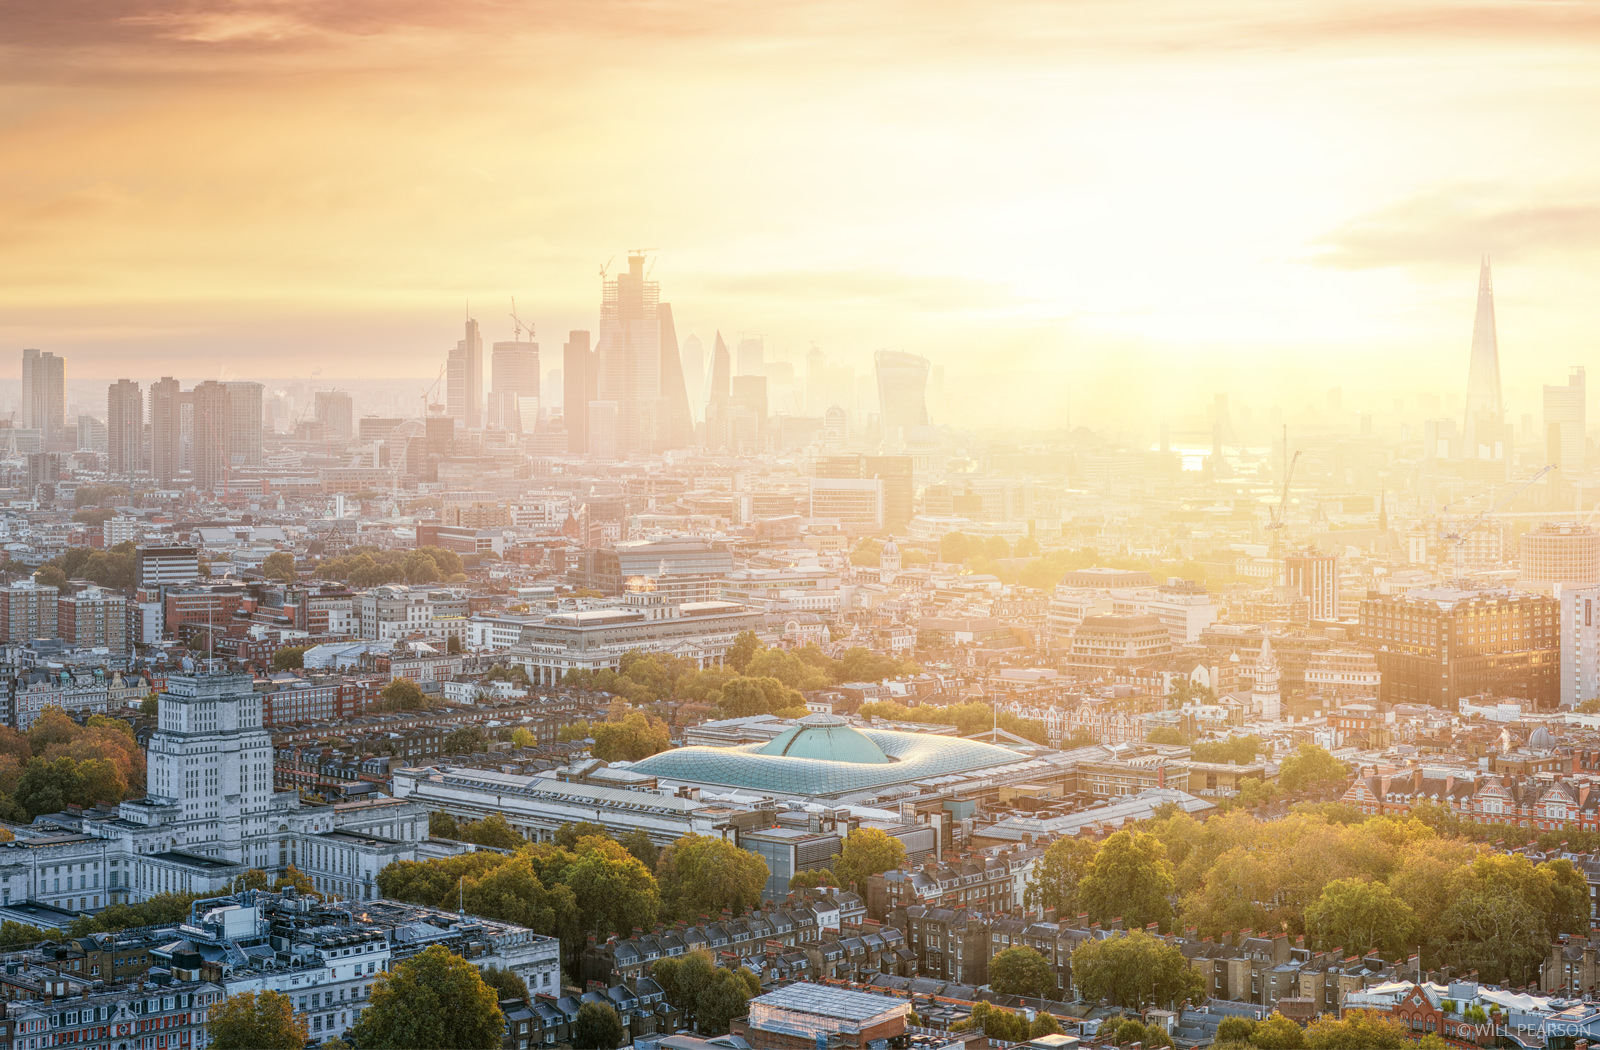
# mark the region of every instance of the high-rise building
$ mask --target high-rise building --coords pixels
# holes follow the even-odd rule
[[[77,417],[74,449],[102,453],[108,452],[108,433],[107,424],[98,418],[87,414],[81,414]]]
[[[225,383],[230,403],[230,426],[227,450],[231,466],[260,466],[263,461],[263,445],[264,425],[263,402],[264,388],[262,383],[250,381],[230,381]]]
[[[1314,621],[1332,622],[1338,619],[1339,593],[1338,556],[1312,548],[1288,553],[1284,557],[1284,582],[1290,593],[1307,598],[1309,618]]]
[[[875,355],[880,420],[885,440],[902,445],[911,429],[929,424],[925,396],[930,365],[926,358],[900,351],[880,350]]]
[[[23,382],[22,405],[22,427],[39,429],[46,450],[68,439],[65,427],[64,359],[37,349],[24,349],[22,361]]]
[[[670,304],[660,303],[657,309],[660,328],[662,415],[662,432],[660,436],[665,448],[685,448],[694,443],[694,423]]]
[[[1570,522],[1542,523],[1522,536],[1519,579],[1525,584],[1600,585],[1600,532],[1581,524]]]
[[[686,381],[686,392],[690,408],[691,420],[698,421],[703,417],[706,361],[703,343],[696,334],[691,333],[682,343],[681,365]]]
[[[731,372],[729,351],[718,330],[715,336],[709,375],[705,415],[706,445],[712,449],[726,449],[732,442],[731,418]]]
[[[737,351],[737,376],[766,376],[766,365],[764,355],[764,338],[759,336],[741,338]]]
[[[588,450],[588,405],[596,396],[597,378],[594,357],[590,348],[590,332],[573,329],[563,347],[563,417],[569,453],[582,454]]]
[[[742,454],[760,451],[764,448],[768,412],[767,379],[762,375],[741,374],[732,378],[729,417],[732,447]]]
[[[151,432],[151,471],[158,483],[169,484],[179,476],[181,457],[181,407],[183,396],[179,382],[171,377],[164,377],[152,385],[149,392]]]
[[[904,530],[913,516],[914,493],[913,460],[907,456],[836,455],[819,457],[813,465],[813,477],[821,479],[841,479],[874,480],[881,484],[883,526],[891,530]]]
[[[646,280],[644,253],[629,252],[629,269],[603,285],[599,342],[599,368],[597,400],[614,403],[616,411],[616,453],[622,455],[653,450],[661,446],[662,353],[660,320],[658,315],[659,283]],[[598,454],[591,441],[590,454]]]
[[[1566,384],[1557,386],[1547,385],[1543,386],[1543,416],[1546,434],[1546,462],[1569,474],[1582,471],[1586,464],[1586,384],[1585,369],[1579,366],[1573,368]]]
[[[143,469],[143,442],[144,418],[142,393],[138,383],[123,378],[108,387],[107,440],[108,470],[113,474],[132,474]]]
[[[8,644],[21,644],[33,639],[58,637],[57,605],[58,590],[55,586],[43,585],[31,579],[21,579],[0,588],[0,640]]]
[[[1485,257],[1481,263],[1471,351],[1464,422],[1465,450],[1469,459],[1505,460],[1509,451],[1504,415],[1490,261]]]
[[[335,391],[317,391],[314,395],[314,419],[325,427],[328,435],[333,439],[346,441],[352,438],[354,434],[353,398],[348,392]]]
[[[227,385],[213,380],[198,384],[191,393],[193,408],[193,472],[195,486],[204,490],[214,489],[226,483],[233,461],[230,446],[234,430],[232,415],[233,400]],[[256,431],[259,435],[259,418]]]
[[[513,431],[532,430],[537,416],[537,407],[541,396],[539,348],[537,342],[529,341],[503,341],[494,343],[491,360],[492,374],[487,425]],[[524,406],[531,406],[533,418],[524,426]]]
[[[446,392],[447,414],[465,429],[477,429],[483,425],[484,392],[483,383],[483,351],[481,335],[476,320],[469,318],[465,323],[464,337],[448,355],[446,370]]]
[[[808,352],[806,358],[806,389],[805,410],[808,415],[822,417],[832,403],[829,399],[828,392],[827,359],[821,350],[814,346]]]
[[[1560,594],[1560,703],[1563,708],[1571,708],[1600,695],[1600,585],[1562,587]]]

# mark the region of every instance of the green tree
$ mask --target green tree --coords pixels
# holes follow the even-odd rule
[[[1149,1006],[1171,1007],[1186,999],[1196,1002],[1205,993],[1204,978],[1190,966],[1179,949],[1140,930],[1101,940],[1088,940],[1079,945],[1072,954],[1073,981],[1087,1001],[1106,1000],[1117,1006],[1141,1010]]]
[[[1051,1014],[1041,1012],[1036,1014],[1035,1018],[1028,1031],[1028,1038],[1037,1039],[1047,1035],[1063,1034],[1061,1026]]]
[[[719,714],[726,718],[736,718],[767,714],[791,716],[804,714],[804,699],[800,692],[786,686],[776,678],[739,676],[729,681],[722,687],[721,698],[717,704]]]
[[[1003,950],[991,959],[989,970],[990,986],[996,994],[1041,998],[1052,996],[1056,989],[1056,978],[1049,961],[1035,949],[1024,945],[1018,945]]]
[[[259,993],[245,992],[232,995],[210,1009],[206,1025],[213,1050],[302,1050],[308,1038],[306,1020],[296,1018],[290,998],[282,993],[270,990]]]
[[[615,1050],[624,1036],[624,1027],[614,1008],[604,1004],[593,1002],[583,1002],[580,1007],[573,1025],[571,1043],[575,1050]]]
[[[734,914],[742,914],[756,906],[770,874],[767,864],[761,857],[725,839],[691,833],[679,838],[661,852],[655,869],[662,905],[668,914],[684,919],[703,914],[715,914],[726,908]]]
[[[651,976],[662,989],[665,1000],[682,1012],[685,1021],[692,1030],[696,1027],[696,1015],[700,993],[709,985],[716,968],[707,952],[690,952],[680,957],[662,959],[651,965]]]
[[[867,879],[872,875],[899,868],[906,860],[904,845],[897,839],[878,829],[858,827],[847,835],[842,844],[841,853],[832,857],[830,868],[841,885],[865,894]]]
[[[718,968],[696,999],[696,1024],[704,1035],[716,1036],[727,1034],[731,1020],[748,1013],[748,1000],[760,992],[759,978],[750,970],[742,967],[736,969]]]
[[[1356,1010],[1345,1013],[1342,1018],[1336,1019],[1329,1013],[1314,1019],[1306,1030],[1304,1046],[1309,1050],[1401,1050],[1411,1044],[1409,1031],[1396,1020],[1371,1010]]]
[[[1060,838],[1053,842],[1036,864],[1025,891],[1025,902],[1028,909],[1054,910],[1058,921],[1070,921],[1080,912],[1079,887],[1099,849],[1093,840],[1082,838]]]
[[[789,889],[797,889],[823,887],[838,887],[838,881],[831,870],[825,868],[801,870],[791,877]]]
[[[426,706],[426,696],[415,682],[406,678],[395,678],[380,693],[381,701],[378,706],[384,711],[399,711],[418,710]]]
[[[581,839],[593,836],[605,839],[611,839],[610,833],[603,825],[587,821],[564,823],[557,828],[552,838],[555,844],[567,850],[575,849]]]
[[[491,965],[481,968],[480,975],[485,983],[493,989],[501,1001],[516,999],[525,1000],[529,997],[526,982],[514,971]]]
[[[462,840],[489,847],[501,849],[515,849],[526,841],[509,825],[501,813],[496,812],[478,821],[472,822],[461,828],[460,833]]]
[[[648,833],[641,829],[635,829],[624,834],[617,839],[618,843],[650,870],[655,870],[660,857],[660,851],[651,839]]]
[[[1172,919],[1171,895],[1174,891],[1173,871],[1162,841],[1153,834],[1125,829],[1107,838],[1090,863],[1079,885],[1080,900],[1093,921],[1105,922],[1121,917],[1130,929],[1141,929],[1153,922],[1165,925]]]
[[[633,711],[620,721],[592,724],[591,731],[594,741],[590,751],[593,756],[606,762],[637,761],[668,749],[671,745],[670,734],[665,722],[639,711]]]
[[[1349,769],[1326,750],[1314,744],[1305,743],[1300,745],[1295,754],[1287,758],[1280,764],[1279,783],[1283,790],[1290,793],[1305,793],[1324,794],[1343,789],[1347,781]]]
[[[369,1005],[363,1010],[354,1031],[356,1045],[404,1050],[497,1050],[502,1044],[504,1017],[499,1008],[496,992],[484,982],[476,966],[438,944],[396,965],[390,972],[379,974],[371,990]]]
[[[290,646],[281,648],[274,653],[272,659],[272,667],[274,671],[283,671],[304,668],[304,657],[309,648],[308,646]]]
[[[1159,725],[1149,731],[1147,735],[1147,742],[1153,744],[1181,746],[1188,744],[1189,740],[1180,728],[1173,726]]]
[[[458,822],[452,814],[442,811],[431,811],[429,815],[429,835],[444,838],[458,838],[460,831]]]
[[[752,631],[744,631],[737,636],[725,655],[724,660],[726,664],[742,674],[746,666],[752,658],[762,647],[758,637]]]
[[[50,564],[46,564],[36,571],[33,576],[35,582],[41,586],[54,587],[61,591],[65,591],[68,585],[68,578],[65,572],[57,566]]]
[[[480,726],[463,726],[447,735],[444,742],[444,750],[448,753],[470,753],[486,749],[488,744],[487,735]]]
[[[1259,1050],[1301,1050],[1305,1046],[1306,1036],[1300,1025],[1275,1010],[1269,1017],[1255,1024],[1250,1039],[1251,1044]]]
[[[296,564],[293,553],[288,551],[276,551],[265,558],[262,564],[262,575],[268,579],[279,580],[285,582],[294,582],[297,578]]]
[[[1324,888],[1320,897],[1304,913],[1305,928],[1322,948],[1342,947],[1351,952],[1363,954],[1375,950],[1391,955],[1414,943],[1417,916],[1404,902],[1396,898],[1387,885],[1357,878],[1332,880]]]
[[[1253,1019],[1242,1016],[1228,1016],[1220,1021],[1215,1036],[1215,1044],[1239,1044],[1248,1042],[1254,1031],[1256,1023]]]

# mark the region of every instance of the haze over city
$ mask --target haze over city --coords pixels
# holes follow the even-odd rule
[[[1073,389],[1080,422],[1105,425],[1183,411],[1192,386],[1225,386],[1295,411],[1298,385],[1336,386],[1369,410],[1458,374],[1479,255],[1496,259],[1510,407],[1532,410],[1540,383],[1592,344],[1600,151],[1588,118],[1600,104],[1596,12],[1573,3],[1314,3],[852,4],[132,2],[81,4],[10,0],[0,7],[0,146],[18,162],[1,174],[0,336],[73,355],[76,374],[253,372],[431,376],[470,299],[492,338],[509,338],[509,296],[546,334],[594,326],[601,264],[638,245],[660,249],[654,276],[672,291],[680,333],[753,332],[797,362],[811,345],[862,364],[881,346],[928,355],[964,384],[945,421],[977,424],[1001,404],[1012,422],[1057,426]]]

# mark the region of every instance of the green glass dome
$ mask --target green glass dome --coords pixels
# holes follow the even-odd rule
[[[769,743],[757,749],[756,753],[794,758],[869,764],[886,764],[892,761],[877,744],[840,718],[828,715],[810,715],[800,720]]]

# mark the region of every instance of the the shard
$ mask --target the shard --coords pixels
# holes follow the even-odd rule
[[[1501,458],[1503,454],[1504,408],[1502,398],[1490,261],[1486,256],[1481,263],[1476,312],[1473,334],[1464,426],[1467,454],[1476,458]]]

